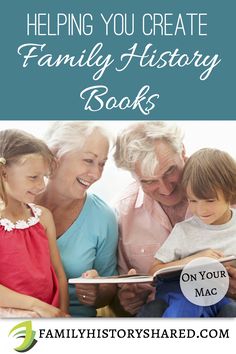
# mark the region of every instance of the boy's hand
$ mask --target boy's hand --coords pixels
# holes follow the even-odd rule
[[[197,258],[202,257],[209,257],[214,259],[218,259],[225,256],[224,255],[223,252],[222,252],[218,250],[209,249],[207,250],[201,251],[188,257],[186,257],[186,260],[190,261]]]

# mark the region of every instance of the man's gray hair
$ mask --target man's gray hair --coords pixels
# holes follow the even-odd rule
[[[158,166],[158,162],[155,150],[156,148],[155,143],[160,140],[167,142],[172,147],[174,152],[181,154],[183,150],[183,132],[177,125],[159,121],[155,121],[151,122],[143,122],[132,124],[121,132],[117,137],[116,148],[114,155],[114,157],[117,167],[127,170],[133,173],[137,162],[140,162],[141,170],[142,174],[150,177],[154,176],[156,167]]]
[[[92,134],[95,130],[100,132],[108,141],[110,144],[110,136],[108,132],[101,126],[93,122],[89,121],[57,121],[52,123],[45,135],[44,139],[49,147],[59,158],[63,155],[70,151],[78,149],[78,150],[82,149],[86,141],[86,138]]]

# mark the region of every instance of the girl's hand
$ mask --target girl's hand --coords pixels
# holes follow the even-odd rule
[[[41,301],[40,301],[34,306],[34,310],[39,316],[40,317],[46,318],[63,317],[70,317],[70,315],[64,312],[60,309],[51,305],[48,304]]]
[[[20,309],[12,308],[8,308],[0,307],[0,318],[36,318],[40,317],[37,313],[33,311]]]

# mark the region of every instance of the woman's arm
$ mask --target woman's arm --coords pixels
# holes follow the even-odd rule
[[[66,313],[68,313],[69,298],[68,293],[68,286],[66,277],[60,256],[56,241],[56,231],[54,221],[51,213],[47,208],[40,207],[43,212],[40,220],[46,231],[48,238],[50,253],[52,263],[59,282],[60,300],[60,309]]]
[[[96,246],[96,257],[93,265],[94,269],[86,271],[83,276],[87,277],[108,276],[117,274],[117,252],[118,230],[118,226],[115,215],[112,210],[108,209],[106,213],[103,214],[103,218],[100,222],[106,226],[102,234],[98,238]],[[105,306],[110,304],[116,294],[117,288],[115,284],[76,284],[76,292],[79,300],[81,304],[93,306],[97,308]]]
[[[216,259],[218,259],[224,256],[225,255],[221,252],[217,250],[208,249],[194,254],[185,258],[170,262],[166,263],[164,263],[157,259],[153,264],[148,272],[152,275],[159,270],[163,268],[173,266],[184,265],[188,263],[194,259],[201,257],[208,257]]]

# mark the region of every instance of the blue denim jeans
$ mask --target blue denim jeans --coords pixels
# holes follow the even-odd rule
[[[223,306],[222,307],[219,312],[217,316],[218,317],[223,317],[227,318],[232,317],[236,317],[236,302],[235,300],[231,300],[231,302]]]
[[[168,306],[163,313],[162,317],[170,317],[175,318],[182,317],[216,317],[226,304],[227,305],[231,304],[231,300],[225,296],[222,300],[215,304],[210,306],[202,306],[196,305],[190,302],[183,294],[180,287],[179,283],[179,279],[169,280],[163,280],[159,279],[157,283],[156,300],[159,301],[159,299],[166,302]]]
[[[164,313],[168,306],[168,305],[165,301],[160,299],[156,299],[142,306],[142,307],[136,316],[137,317],[162,317],[163,313]]]

